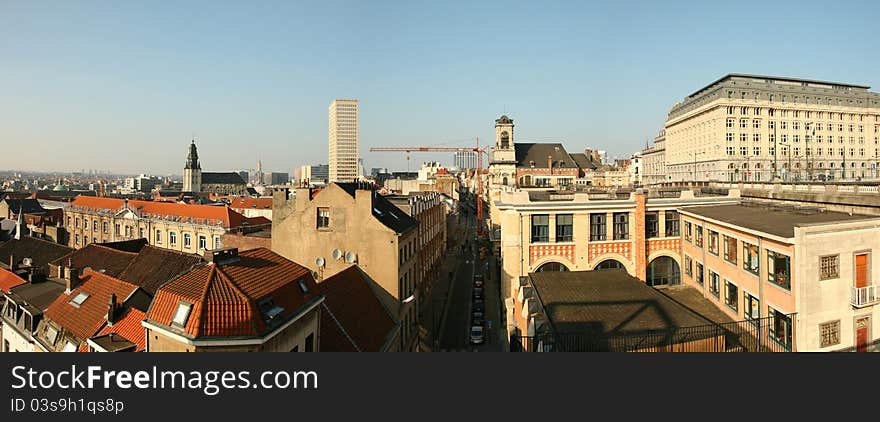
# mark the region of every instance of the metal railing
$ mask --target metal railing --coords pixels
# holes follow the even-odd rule
[[[545,333],[534,336],[512,335],[510,342],[512,352],[790,352],[793,339],[792,333],[785,331],[774,316],[726,323],[687,327],[671,327],[667,329],[632,333],[602,334],[594,335],[590,333]],[[795,314],[786,316],[793,322]]]
[[[873,286],[868,286],[859,288],[857,287],[851,287],[851,304],[856,307],[862,307],[874,304],[880,302],[880,286],[875,285]]]

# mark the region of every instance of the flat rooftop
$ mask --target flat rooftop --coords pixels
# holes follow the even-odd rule
[[[678,328],[711,325],[712,321],[679,303],[622,270],[616,269],[586,271],[531,273],[529,276],[548,317],[556,332],[560,334],[572,333],[605,336],[647,333]]]
[[[829,211],[814,207],[798,207],[766,203],[741,203],[718,205],[682,207],[681,211],[733,225],[785,238],[794,238],[794,227],[872,220],[880,221],[880,217]]]

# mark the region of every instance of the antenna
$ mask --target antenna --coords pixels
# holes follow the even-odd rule
[[[318,257],[317,259],[316,257],[315,263],[318,268],[323,268],[325,264],[326,263],[324,258],[322,257]]]
[[[337,260],[341,258],[342,256],[343,255],[341,250],[337,248],[334,248],[332,252],[332,257]]]
[[[352,264],[356,262],[356,254],[350,251],[345,254],[345,262],[349,264]]]

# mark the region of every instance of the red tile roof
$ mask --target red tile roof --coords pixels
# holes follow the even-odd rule
[[[352,266],[321,282],[320,287],[325,296],[325,306],[331,310],[322,312],[321,322],[320,351],[380,351],[389,335],[396,328],[396,323],[379,299],[371,286],[369,277],[356,266]],[[357,346],[356,350],[352,344],[352,340]]]
[[[320,291],[308,269],[265,248],[258,248],[239,253],[239,260],[235,262],[205,265],[197,268],[172,280],[159,289],[147,314],[147,320],[169,328],[179,303],[183,301],[194,304],[182,333],[194,338],[216,336],[224,337],[241,336],[255,337],[265,335],[269,330],[257,302],[271,295],[276,305],[284,309],[278,320],[285,320],[295,314],[305,305],[320,296]],[[308,293],[302,294],[298,283],[301,279],[307,287]]]
[[[2,292],[9,293],[10,289],[19,285],[25,284],[27,282],[15,274],[5,269],[0,268],[0,289]]]
[[[145,313],[135,308],[129,308],[125,315],[121,317],[118,321],[111,326],[106,326],[94,336],[101,336],[113,333],[122,337],[136,345],[136,352],[144,351],[146,342],[145,330],[141,323],[145,318]],[[84,347],[88,348],[87,343],[83,343]],[[81,346],[80,351],[83,351]]]
[[[83,276],[83,280],[80,285],[69,294],[61,294],[48,308],[44,314],[46,318],[55,322],[73,334],[83,342],[97,333],[105,324],[111,294],[115,294],[118,307],[136,290],[137,286],[89,269]],[[81,292],[85,292],[89,295],[82,304],[77,307],[69,302]]]
[[[200,205],[173,203],[152,201],[128,200],[128,207],[139,212],[142,216],[159,218],[174,217],[182,217],[183,221],[211,225],[220,224],[226,228],[242,226],[246,223],[251,224],[247,218],[226,206]],[[117,211],[122,209],[125,205],[125,200],[115,198],[80,196],[71,202],[71,206],[97,210],[108,210]]]
[[[261,198],[239,197],[220,197],[230,202],[230,207],[237,209],[245,208],[250,209],[260,209],[271,210],[273,206],[273,198]]]

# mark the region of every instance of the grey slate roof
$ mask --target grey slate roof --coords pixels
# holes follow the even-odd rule
[[[202,172],[202,184],[238,184],[245,185],[245,182],[237,172]]]
[[[561,143],[515,143],[515,155],[518,167],[531,168],[533,162],[535,168],[548,168],[548,157],[552,157],[554,168],[577,168],[576,164],[572,158],[567,152]]]
[[[372,198],[373,216],[384,225],[398,233],[403,233],[417,226],[419,223],[407,213],[393,204],[388,200],[370,188]],[[350,196],[355,197],[357,191],[361,185],[354,183],[346,183],[338,182],[333,184],[335,184],[347,192]],[[367,188],[364,184],[362,188]]]
[[[595,170],[597,167],[595,163],[591,162],[585,153],[571,153],[570,156],[580,169],[587,170]]]
[[[11,212],[17,214],[21,212],[22,209],[25,214],[40,214],[45,212],[46,210],[42,207],[37,199],[32,199],[28,198],[24,199],[11,199],[7,198],[5,200]]]
[[[44,274],[48,274],[48,263],[69,253],[73,252],[73,249],[66,246],[48,241],[27,236],[23,236],[20,240],[12,239],[0,245],[0,263],[8,265],[12,255],[16,264],[21,262],[23,258],[31,258],[33,262],[32,266],[36,268]]]
[[[684,207],[682,211],[689,212],[704,217],[724,222],[733,225],[785,238],[794,238],[794,227],[806,225],[826,224],[848,222],[871,219],[880,221],[880,217],[827,211],[819,212],[799,210],[793,207],[773,207],[768,204],[762,205],[724,204],[726,205]]]

